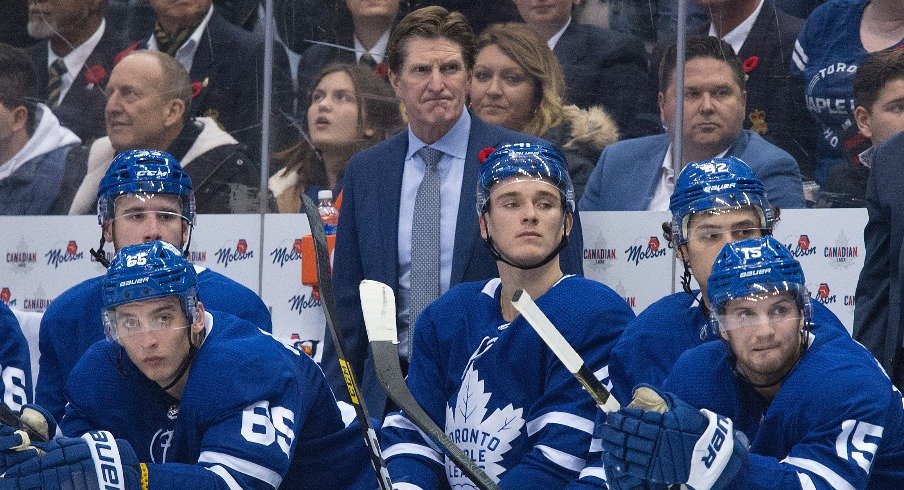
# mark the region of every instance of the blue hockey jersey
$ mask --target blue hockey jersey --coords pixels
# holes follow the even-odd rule
[[[560,488],[576,477],[591,453],[590,444],[596,407],[592,399],[521,316],[508,323],[502,316],[500,305],[501,281],[497,279],[456,285],[428,307],[418,319],[407,382],[415,398],[432,419],[503,488]],[[605,383],[609,352],[624,325],[634,314],[621,297],[602,284],[575,276],[566,276],[535,301],[583,358],[586,364]],[[403,413],[392,413],[384,420],[382,445],[394,483],[408,483],[426,489],[472,486],[464,474],[426,441]]]
[[[67,378],[83,353],[93,344],[103,338],[101,282],[103,275],[85,281],[67,290],[52,302],[43,316],[40,327],[39,340],[40,358],[35,398],[36,403],[47,409],[58,420],[63,417],[65,402],[64,391]],[[249,321],[265,331],[272,331],[272,322],[268,308],[253,291],[231,279],[211,270],[195,266],[198,276],[198,296],[208,310],[227,312]]]
[[[0,302],[0,375],[0,387],[2,387],[2,401],[11,409],[18,412],[24,404],[32,401],[32,379],[29,346],[17,319],[9,307]]]
[[[732,488],[872,488],[879,489],[904,488],[904,400],[872,355],[861,345],[846,335],[820,342],[818,330],[811,338],[810,346],[784,382],[775,398],[768,404],[748,382],[735,376],[729,364],[730,358],[724,345],[710,343],[688,351],[678,361],[663,387],[694,407],[708,409],[731,418],[736,429],[745,433],[751,442],[748,460],[732,484]]]
[[[139,459],[150,463],[150,488],[295,488],[345,488],[360,485],[374,489],[376,483],[368,463],[368,451],[356,426],[344,427],[336,403],[319,367],[306,355],[258,330],[250,323],[222,312],[205,313],[207,336],[191,366],[181,399],[175,399],[141,374],[119,345],[105,339],[93,345],[74,368],[67,384],[68,405],[60,427],[65,436],[78,436],[92,430],[106,430],[131,444]],[[185,472],[177,464],[205,467],[211,472]]]
[[[630,402],[634,388],[642,382],[655,387],[660,387],[680,355],[691,348],[712,340],[720,339],[719,335],[710,324],[696,300],[697,294],[691,295],[684,292],[679,292],[660,299],[648,307],[626,326],[624,332],[613,349],[609,363],[609,372],[613,387],[612,393],[623,405]],[[827,339],[846,334],[846,329],[838,318],[823,304],[813,301],[813,322],[821,332],[819,339]]]
[[[822,184],[831,167],[844,161],[845,141],[851,141],[859,133],[854,117],[855,102],[853,92],[853,82],[858,67],[869,54],[864,48],[860,36],[860,27],[867,0],[832,0],[817,7],[807,19],[796,43],[791,65],[791,74],[804,80],[806,105],[811,115],[820,126],[817,138],[817,156],[816,181]]]

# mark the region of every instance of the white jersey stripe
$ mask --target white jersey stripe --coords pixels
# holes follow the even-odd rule
[[[590,448],[590,452],[602,452],[602,442],[601,438],[593,438],[591,439]]]
[[[854,490],[854,487],[846,480],[826,466],[818,462],[809,459],[793,457],[788,457],[781,461],[811,472],[823,479],[834,488],[840,490]]]
[[[545,445],[537,445],[536,448],[540,450],[541,454],[550,461],[557,465],[575,472],[579,472],[586,467],[586,461],[583,459]]]
[[[386,416],[382,427],[394,427],[418,432],[425,443],[432,449],[438,453],[442,453],[438,446],[419,428],[415,425],[406,417],[400,413],[396,412]]]
[[[223,465],[234,470],[268,483],[274,487],[278,487],[282,480],[282,476],[270,469],[252,462],[230,455],[222,453],[209,451],[205,451],[200,454],[198,461],[200,463],[209,463],[217,465]]]
[[[527,436],[532,436],[538,432],[544,427],[549,424],[557,424],[576,429],[589,434],[593,434],[594,422],[582,417],[566,412],[548,412],[532,420],[527,423]]]
[[[399,483],[394,482],[392,486],[393,490],[423,490],[422,487],[410,483],[404,482],[397,482]]]
[[[441,454],[423,445],[410,443],[399,443],[388,447],[382,450],[383,457],[387,460],[392,457],[398,455],[403,454],[420,455],[432,460],[439,464],[444,466],[445,464],[444,460]]]
[[[801,484],[802,490],[816,490],[815,484],[813,483],[811,478],[807,474],[803,473],[797,473],[797,475]]]
[[[799,39],[795,41],[795,45],[794,49],[795,53],[799,54],[801,60],[806,64],[809,60],[802,45],[800,43]]]
[[[241,486],[228,471],[223,467],[219,465],[217,465],[210,467],[206,467],[206,469],[214,473],[224,480],[227,486],[231,490],[242,490]]]
[[[588,466],[580,472],[579,479],[587,477],[593,477],[598,478],[605,481],[607,476],[603,467],[593,466]]]
[[[792,59],[795,64],[799,70],[804,71],[805,67],[805,63],[802,60],[797,52],[796,52],[792,54]]]

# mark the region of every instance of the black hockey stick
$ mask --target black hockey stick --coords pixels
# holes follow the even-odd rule
[[[17,414],[6,405],[0,401],[0,423],[14,428],[26,432],[28,436],[32,441],[47,442],[48,438],[29,425]]]
[[[429,437],[433,442],[480,489],[498,489],[497,484],[460,448],[453,442],[419,405],[406,385],[399,363],[395,299],[393,291],[388,285],[373,280],[363,280],[359,286],[363,313],[377,377],[392,401],[405,412],[409,419]]]
[[[318,285],[320,290],[326,325],[332,337],[351,402],[356,412],[366,444],[370,450],[370,458],[381,490],[392,490],[392,485],[375,430],[372,424],[363,399],[359,396],[360,390],[345,353],[343,337],[339,326],[331,275],[331,268],[325,233],[316,206],[310,197],[302,193],[302,203],[313,238],[315,253]]]
[[[565,366],[585,388],[604,412],[614,412],[620,410],[620,404],[602,384],[585,364],[582,358],[555,327],[548,318],[539,308],[526,291],[519,289],[514,294],[512,298],[513,305]]]

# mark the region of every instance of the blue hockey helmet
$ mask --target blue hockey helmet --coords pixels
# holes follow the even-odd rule
[[[770,295],[790,291],[794,296],[808,324],[812,316],[809,295],[806,290],[804,274],[800,264],[786,247],[771,236],[725,244],[713,265],[708,281],[707,293],[715,320],[720,328],[727,328],[720,318],[724,311],[729,300],[743,297]]]
[[[513,143],[495,148],[482,164],[479,172],[476,196],[477,212],[482,215],[488,206],[491,187],[502,181],[520,181],[529,180],[545,182],[556,187],[562,196],[562,202],[566,213],[573,213],[575,209],[575,196],[573,184],[569,175],[565,158],[559,151],[550,145],[538,143]]]
[[[672,231],[677,246],[688,242],[688,223],[692,214],[711,210],[736,208],[751,206],[758,212],[762,227],[771,232],[775,222],[775,215],[769,202],[763,184],[743,161],[734,156],[689,163],[679,174],[670,201],[669,208],[672,214]]]
[[[190,324],[198,318],[197,297],[197,275],[192,264],[182,256],[181,252],[170,244],[162,241],[154,241],[146,243],[128,246],[119,250],[112,260],[105,276],[102,280],[103,315],[105,332],[109,339],[114,340],[122,336],[117,330],[115,307],[125,304],[150,299],[174,296],[179,298],[183,311]]]
[[[117,197],[127,194],[167,194],[179,196],[182,207],[182,216],[189,224],[193,224],[195,219],[195,199],[191,180],[182,168],[177,159],[167,152],[156,150],[137,149],[120,152],[111,163],[100,183],[97,198],[98,223],[102,225],[114,217],[114,205]]]

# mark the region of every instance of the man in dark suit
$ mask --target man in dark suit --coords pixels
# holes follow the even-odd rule
[[[164,52],[176,58],[189,72],[196,94],[189,110],[189,117],[206,116],[218,121],[231,135],[246,145],[253,154],[259,155],[262,141],[263,41],[259,37],[232,24],[219,15],[211,0],[188,0],[180,3],[167,0],[150,0],[157,17],[154,32],[147,41],[147,49]],[[288,62],[284,49],[274,49],[273,86],[270,150],[274,151],[285,148],[297,142],[297,133],[289,122],[294,102],[294,94]]]
[[[383,61],[391,29],[398,16],[400,0],[344,0],[353,23],[353,31],[342,33],[336,45],[313,44],[305,50],[299,62],[298,71],[299,114],[306,114],[307,109],[306,104],[308,94],[311,89],[311,84],[323,68],[332,63],[365,64],[374,67]]]
[[[744,90],[744,74],[741,61],[724,41],[710,36],[689,36],[687,40],[683,110],[683,126],[681,135],[662,134],[621,141],[606,147],[589,179],[579,205],[581,211],[667,210],[675,179],[687,163],[725,156],[735,156],[743,160],[763,183],[770,201],[774,205],[787,208],[805,208],[799,169],[793,157],[753,132],[743,129],[746,94]],[[669,128],[675,128],[676,117],[675,42],[661,59],[659,105],[664,125]],[[679,138],[682,144],[681,160],[672,160],[675,149],[672,138]]]
[[[776,8],[773,0],[696,0],[709,13],[710,25],[698,33],[719,37],[729,43],[742,61],[747,78],[746,83],[747,100],[744,127],[759,134],[768,141],[791,154],[798,163],[804,175],[811,175],[815,168],[816,129],[805,105],[803,84],[790,76],[791,56],[794,50],[794,44],[804,22]]]
[[[898,389],[904,389],[904,345],[902,306],[904,302],[904,290],[902,286],[902,242],[904,238],[904,182],[901,178],[901,163],[904,159],[904,132],[900,132],[875,148],[867,186],[867,208],[869,219],[864,230],[866,253],[856,290],[853,333],[855,339],[868,348],[882,365]]]
[[[37,73],[38,97],[50,107],[62,125],[73,131],[86,144],[106,134],[103,117],[105,102],[104,89],[118,53],[126,47],[126,43],[112,26],[107,26],[104,17],[107,0],[75,0],[64,2],[54,2],[30,0],[28,28],[30,36],[46,40],[30,47],[30,54]]]
[[[658,121],[655,101],[649,97],[653,90],[650,82],[647,54],[640,39],[596,26],[577,23],[572,17],[573,0],[514,0],[524,20],[538,31],[554,52],[562,67],[566,86],[565,101],[583,108],[599,105],[614,118],[623,137],[631,138],[662,132]]]
[[[535,138],[484,123],[464,109],[474,56],[473,34],[463,15],[434,6],[416,10],[400,21],[391,34],[387,51],[390,81],[399,99],[404,103],[409,121],[408,130],[354,156],[347,166],[334,260],[334,282],[347,358],[362,387],[362,395],[373,415],[382,416],[386,407],[386,395],[378,383],[369,354],[358,292],[359,281],[370,278],[390,285],[396,293],[398,309],[397,315],[402,361],[407,366],[412,328],[419,310],[451,286],[461,282],[494,277],[499,273],[488,249],[483,246],[476,220],[475,193],[479,163],[477,157],[481,149],[507,142],[536,142]],[[349,399],[330,335],[326,335],[322,367],[339,399]],[[568,247],[561,253],[565,273],[580,273],[581,232],[574,231]],[[432,258],[421,255],[430,248],[436,252]],[[432,287],[432,297],[424,297]]]

